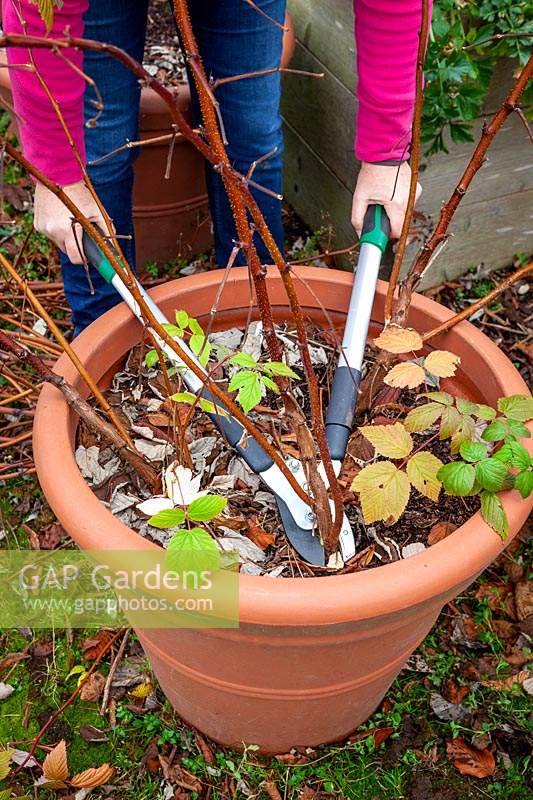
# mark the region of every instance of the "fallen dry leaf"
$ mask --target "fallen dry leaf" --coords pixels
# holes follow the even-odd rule
[[[80,735],[85,741],[99,743],[104,742],[109,740],[105,732],[91,725],[82,725],[79,730]]]
[[[515,624],[506,620],[494,619],[491,622],[492,629],[498,638],[503,639],[509,639],[517,635]],[[507,659],[507,655],[503,657]],[[525,661],[521,663],[526,663]]]
[[[478,778],[482,778],[487,777],[493,774],[496,766],[494,756],[490,750],[478,750],[469,746],[462,738],[458,737],[447,743],[447,755],[459,772],[464,775],[469,775]]]
[[[523,343],[519,342],[514,345],[514,349],[517,349],[526,355],[530,362],[533,363],[533,343]]]
[[[22,660],[30,658],[30,654],[23,652],[16,653],[9,653],[4,656],[0,661],[0,671],[7,669],[13,666],[18,663]]]
[[[431,546],[444,539],[452,533],[458,528],[457,524],[450,522],[439,522],[431,527],[428,537],[427,544]]]
[[[106,630],[102,630],[94,637],[88,638],[81,643],[80,647],[83,653],[84,658],[88,660],[94,660],[99,657],[112,637],[112,633]]]
[[[89,676],[82,686],[80,694],[80,699],[84,701],[93,702],[98,701],[103,691],[106,681],[105,677],[97,671]]]
[[[265,550],[270,546],[275,544],[275,534],[266,531],[258,522],[256,516],[255,516],[247,522],[248,526],[246,534],[251,541],[263,550]]]
[[[496,584],[486,583],[479,586],[474,595],[478,601],[486,600],[491,611],[503,613],[512,619],[516,619],[516,611],[512,588],[509,584]]]
[[[208,744],[204,738],[199,732],[195,732],[195,737],[196,743],[202,754],[206,763],[207,764],[212,765],[216,764],[216,759],[211,749]]]
[[[273,780],[266,780],[263,785],[264,790],[265,792],[271,800],[282,800],[281,795],[276,785]]]
[[[109,782],[115,774],[115,769],[106,763],[97,768],[90,768],[74,776],[71,781],[71,786],[78,788],[93,788]]]
[[[445,693],[448,700],[454,704],[460,704],[470,692],[470,686],[466,685],[460,686],[451,678],[445,681]]]
[[[515,600],[518,620],[524,620],[528,617],[533,614],[533,580],[527,580],[525,581],[519,581],[515,587]]]
[[[533,677],[532,673],[527,670],[523,670],[516,674],[503,679],[487,681],[482,681],[482,685],[498,690],[516,691],[520,689],[525,682]]]
[[[41,550],[54,550],[59,544],[62,538],[66,534],[63,528],[58,522],[54,522],[37,532]]]
[[[68,776],[68,770],[66,746],[65,740],[61,740],[48,754],[44,760],[42,767],[43,771],[43,775],[47,782],[57,782],[64,783]]]

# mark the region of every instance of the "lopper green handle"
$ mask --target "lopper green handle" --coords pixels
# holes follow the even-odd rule
[[[384,253],[390,237],[390,222],[383,206],[379,204],[369,205],[365,214],[360,242],[361,245],[365,243],[370,243],[378,247]]]
[[[105,256],[96,243],[85,230],[82,239],[84,253],[89,263],[97,269],[101,276],[106,282],[111,283],[112,280],[116,273],[109,261]],[[105,237],[105,233],[98,227],[99,232]]]

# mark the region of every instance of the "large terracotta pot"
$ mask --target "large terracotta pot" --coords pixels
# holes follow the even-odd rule
[[[411,653],[429,632],[444,604],[466,588],[506,546],[477,513],[449,537],[414,557],[363,572],[310,579],[276,579],[240,575],[240,629],[230,630],[138,630],[139,637],[164,692],[182,717],[220,743],[242,747],[243,742],[259,744],[264,752],[284,752],[294,745],[317,745],[344,737],[372,714]],[[58,390],[46,384],[41,393],[35,418],[34,452],[38,475],[46,497],[62,524],[81,548],[144,549],[154,546],[112,516],[81,477],[73,453],[77,420]],[[499,396],[528,392],[523,379],[504,354],[470,323],[463,322],[449,333],[432,341],[432,346],[445,347],[461,356],[461,371],[446,387],[469,399],[494,404]],[[95,380],[103,379],[141,337],[141,328],[123,304],[98,319],[73,344],[83,363]],[[341,324],[348,306],[352,277],[347,273],[311,268],[296,269],[313,292],[298,284],[305,315],[326,325],[319,301],[337,324]],[[219,272],[176,280],[153,290],[152,295],[169,317],[177,307],[206,323],[220,283]],[[215,319],[218,329],[246,323],[249,295],[247,271],[234,269],[226,283]],[[423,332],[449,317],[450,312],[427,298],[415,295],[408,322]],[[509,542],[523,524],[533,504],[533,499],[521,500],[516,491],[502,496],[510,524]],[[287,320],[287,301],[277,270],[268,271],[268,287],[276,319]],[[58,362],[56,369],[86,395],[86,387],[65,355]],[[386,284],[380,282],[373,311],[372,336],[380,329]]]

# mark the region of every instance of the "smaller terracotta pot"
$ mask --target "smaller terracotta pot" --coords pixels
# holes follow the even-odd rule
[[[165,178],[169,153],[169,141],[147,143],[142,148],[134,167],[133,214],[136,241],[137,263],[141,269],[149,262],[163,263],[178,257],[189,258],[209,248],[212,244],[212,234],[208,200],[205,182],[205,165],[203,157],[179,131],[175,139],[169,176]],[[140,139],[147,140],[158,138],[172,131],[171,117],[166,104],[152,88],[144,87],[141,94],[140,117]],[[183,83],[175,92],[180,110],[191,122],[191,99],[188,83]]]

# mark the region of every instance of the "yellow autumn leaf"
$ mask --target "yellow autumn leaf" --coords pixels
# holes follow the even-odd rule
[[[0,752],[0,780],[3,780],[9,773],[10,769],[10,765],[12,754],[16,751],[13,749],[2,749]]]
[[[401,422],[397,422],[391,425],[371,425],[358,428],[365,438],[373,444],[376,453],[387,458],[398,459],[405,458],[411,451],[413,446],[413,442],[412,438]]]
[[[454,376],[457,366],[461,361],[460,357],[449,351],[441,350],[436,350],[427,355],[424,361],[424,368],[433,375],[443,378]]]
[[[397,364],[391,369],[384,378],[384,383],[392,387],[399,388],[414,388],[422,383],[425,378],[425,373],[423,368],[412,362],[408,361]]]
[[[410,494],[410,483],[406,474],[389,461],[381,461],[363,468],[352,481],[351,489],[358,492],[364,519],[366,523],[392,519],[395,523],[405,510]]]
[[[406,468],[408,477],[415,488],[423,495],[436,502],[438,499],[442,485],[441,481],[437,478],[437,472],[444,465],[437,457],[428,452],[420,452],[415,454],[408,460]]]
[[[404,425],[409,432],[421,432],[426,430],[433,425],[442,414],[444,406],[436,402],[430,402],[422,405],[411,410],[404,419]]]
[[[377,347],[388,352],[397,354],[420,350],[423,346],[423,341],[419,333],[413,329],[409,328],[404,328],[394,324],[389,324],[374,341]]]
[[[43,775],[47,782],[64,782],[68,776],[68,771],[66,745],[65,740],[61,740],[48,754],[45,759],[42,766],[43,771]]]
[[[109,782],[115,774],[115,769],[106,763],[97,768],[90,768],[74,776],[71,781],[71,786],[78,788],[93,788]]]
[[[138,685],[128,693],[132,696],[141,699],[143,699],[150,695],[153,691],[153,687],[151,683],[147,682],[148,683],[142,683]]]

